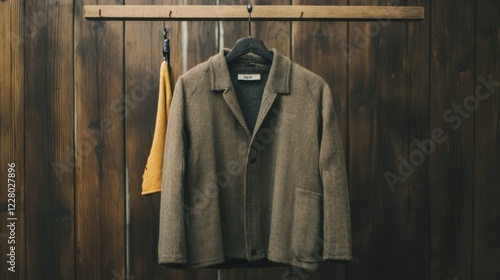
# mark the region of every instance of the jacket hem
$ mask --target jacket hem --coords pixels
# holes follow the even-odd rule
[[[323,256],[323,261],[333,262],[342,263],[351,263],[353,259],[351,255],[334,255],[336,256],[326,255],[328,256]]]
[[[305,262],[294,260],[288,260],[277,258],[272,257],[268,257],[269,260],[272,261],[281,263],[285,265],[293,266],[301,268],[308,270],[315,270],[318,268],[319,264],[319,262]]]
[[[187,263],[186,259],[180,258],[170,258],[159,258],[159,264],[165,267],[172,268],[184,269],[191,268],[209,268],[216,265],[223,264],[226,262],[226,258],[222,258],[196,263]],[[298,260],[294,260],[278,258],[270,256],[265,256],[260,259],[266,259],[279,265],[280,266],[293,266],[305,269],[310,271],[312,270],[316,270],[322,261],[308,262]],[[353,259],[346,255],[338,256],[324,256],[323,261],[346,263],[351,262]],[[250,263],[254,261],[246,260]],[[245,268],[245,266],[241,266],[240,268]],[[233,267],[238,269],[238,266]]]
[[[224,258],[220,259],[207,261],[199,263],[188,263],[187,264],[186,259],[183,259],[159,258],[159,264],[165,267],[182,268],[180,269],[191,268],[202,268],[207,267],[213,265],[224,263],[225,259]]]

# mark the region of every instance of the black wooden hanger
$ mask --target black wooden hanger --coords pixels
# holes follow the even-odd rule
[[[257,39],[251,38],[251,19],[252,5],[248,3],[247,8],[249,15],[249,38],[242,38],[238,40],[232,49],[225,57],[227,62],[230,62],[237,58],[250,52],[260,56],[270,61],[274,60],[273,59],[273,54],[267,48],[262,41]]]

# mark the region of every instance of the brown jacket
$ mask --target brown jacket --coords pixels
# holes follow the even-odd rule
[[[253,135],[251,135],[241,112],[225,58],[225,50],[190,70],[178,79],[174,92],[164,157],[161,199],[159,245],[159,263],[171,267],[226,267],[236,264],[240,267],[283,264],[296,266],[306,269],[316,269],[320,261],[350,261],[352,257],[348,192],[341,136],[330,89],[323,79],[293,62],[273,49],[274,57],[265,88]],[[250,68],[264,64],[256,56],[239,66]]]

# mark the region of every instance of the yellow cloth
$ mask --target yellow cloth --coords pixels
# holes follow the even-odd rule
[[[161,65],[158,104],[155,128],[151,149],[143,175],[142,195],[146,195],[159,192],[161,191],[163,158],[165,143],[165,137],[168,121],[168,116],[172,99],[172,92],[170,78],[170,73],[169,64],[164,61]]]

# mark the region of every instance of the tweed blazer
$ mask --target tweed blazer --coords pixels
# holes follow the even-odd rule
[[[315,270],[321,261],[351,261],[352,257],[348,190],[341,136],[331,92],[326,82],[317,75],[293,62],[272,48],[273,60],[270,66],[254,131],[250,133],[240,108],[225,58],[226,49],[190,70],[178,79],[174,91],[166,140],[169,144],[165,146],[162,181],[158,254],[160,264],[169,267],[185,268],[192,267],[244,267],[288,265]],[[241,62],[240,68],[264,64],[257,56],[245,55],[250,58]]]

